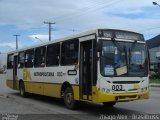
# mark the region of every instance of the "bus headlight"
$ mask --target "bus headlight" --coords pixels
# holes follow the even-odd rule
[[[110,89],[106,89],[106,93],[111,93],[111,90]]]
[[[143,88],[146,90],[144,91],[148,90],[148,87]]]
[[[140,89],[141,92],[145,91],[149,88],[148,87],[144,87]]]
[[[141,92],[145,91],[144,90],[144,88],[141,88]]]

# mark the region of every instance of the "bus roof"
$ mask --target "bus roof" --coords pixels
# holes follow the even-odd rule
[[[87,31],[75,34],[62,38],[61,38],[54,40],[43,43],[38,44],[23,48],[9,52],[7,53],[9,54],[16,53],[21,51],[25,51],[26,50],[35,48],[50,44],[58,42],[61,42],[67,40],[78,38],[85,36],[92,35],[93,34],[97,34],[99,30],[106,30],[117,31],[121,31],[133,33],[137,34],[142,35],[142,34],[135,32],[127,30],[115,29],[110,29],[101,28],[97,29],[89,30]]]

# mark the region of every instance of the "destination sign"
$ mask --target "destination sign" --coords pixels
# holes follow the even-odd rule
[[[112,38],[114,35],[115,39],[117,39],[115,38],[120,39],[131,40],[144,41],[144,38],[142,34],[131,32],[127,31],[115,30],[99,30],[98,33],[98,37]]]

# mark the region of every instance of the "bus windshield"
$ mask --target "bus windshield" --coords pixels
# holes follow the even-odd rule
[[[146,45],[143,43],[131,42],[113,41],[107,41],[103,40],[102,44],[102,48],[100,60],[101,74],[104,76],[127,76],[140,77],[147,76],[148,72],[148,65]]]

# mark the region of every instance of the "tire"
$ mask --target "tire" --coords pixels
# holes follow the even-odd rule
[[[22,97],[26,97],[25,87],[23,82],[20,82],[19,91],[20,89],[20,94]]]
[[[64,96],[64,100],[65,106],[69,109],[73,109],[77,108],[77,102],[78,101],[74,100],[74,95],[73,91],[71,87],[69,87],[65,89]]]
[[[116,103],[117,102],[103,102],[104,107],[113,107]]]

